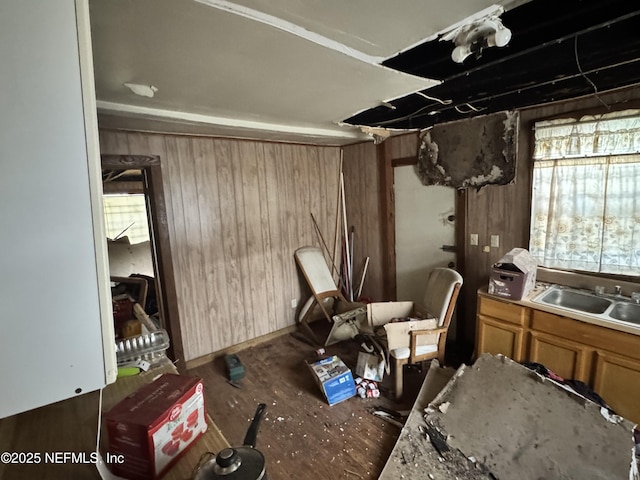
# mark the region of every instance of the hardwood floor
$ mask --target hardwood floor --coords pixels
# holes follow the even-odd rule
[[[393,376],[386,377],[382,383],[383,393],[379,399],[352,398],[332,406],[328,405],[304,360],[317,358],[313,347],[288,334],[268,342],[242,351],[237,354],[246,369],[246,375],[241,381],[241,389],[229,385],[223,357],[208,364],[189,370],[189,374],[203,378],[208,412],[233,447],[241,445],[250,422],[259,403],[267,403],[267,408],[257,436],[257,447],[266,457],[267,473],[270,478],[323,479],[377,479],[400,433],[400,428],[372,414],[375,408],[379,406],[395,410],[407,410],[411,408],[427,370],[405,370],[405,395],[401,403],[390,400],[388,389],[393,385]],[[326,354],[336,354],[354,371],[359,346],[354,342],[342,342],[326,349]]]

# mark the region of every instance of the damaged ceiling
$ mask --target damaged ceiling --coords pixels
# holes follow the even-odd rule
[[[560,2],[548,0],[534,0],[502,13],[501,18],[503,25],[511,30],[513,36],[507,46],[501,48],[493,47],[482,50],[479,57],[472,55],[460,64],[452,61],[451,54],[454,45],[449,41],[431,40],[384,61],[383,65],[400,71],[441,81],[438,85],[393,101],[388,106],[377,106],[346,119],[351,124],[404,129],[420,129],[444,122],[582,96],[640,83],[640,3],[626,0],[599,1],[591,0],[567,0]]]
[[[319,4],[294,0],[89,0],[99,123],[103,127],[277,140],[319,144],[343,145],[372,138],[361,130],[362,126],[420,130],[434,124],[594,93],[640,82],[640,38],[638,34],[640,3],[627,1],[552,0],[408,0],[400,3],[377,0],[326,1]],[[466,24],[488,12],[499,13],[503,24],[512,31],[512,39],[505,47],[483,49],[479,58],[473,55],[460,64],[452,61],[453,42],[438,40],[447,33]],[[139,84],[142,95],[135,93],[124,84]]]
[[[487,8],[511,8],[527,0],[406,0],[401,3],[378,0],[327,0],[320,3],[294,0],[106,0],[89,0],[98,113],[101,127],[256,138],[319,144],[346,144],[369,139],[358,127],[340,124],[342,120],[381,103],[432,87],[439,82],[427,77],[406,73],[383,65],[384,61]],[[125,83],[139,85],[139,95],[126,87]]]

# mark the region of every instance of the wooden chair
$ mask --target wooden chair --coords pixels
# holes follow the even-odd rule
[[[395,366],[395,393],[396,399],[401,399],[403,392],[403,366],[437,358],[441,366],[444,366],[445,355],[446,337],[463,279],[459,273],[449,268],[436,268],[429,274],[423,305],[434,318],[427,320],[406,322],[406,335],[389,335],[394,324],[388,323],[384,325],[386,331],[389,354],[394,360]]]
[[[336,327],[345,326],[348,337],[354,337],[358,332],[358,326],[359,318],[349,318],[349,315],[343,316],[340,321],[343,325],[336,325],[334,318],[337,314],[342,314],[362,307],[362,304],[355,302],[348,302],[336,285],[321,249],[313,246],[305,246],[297,249],[294,253],[295,260],[303,274],[311,291],[312,296],[302,308],[298,316],[298,322],[313,343],[318,346],[327,345],[336,342],[336,335],[334,335]],[[315,306],[320,308],[324,317],[330,322],[334,323],[332,330],[325,342],[320,341],[310,327],[310,323],[314,320]]]

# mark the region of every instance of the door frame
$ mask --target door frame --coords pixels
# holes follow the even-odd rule
[[[168,219],[163,186],[161,158],[156,155],[121,155],[101,154],[102,169],[140,169],[143,177],[143,188],[149,221],[151,251],[155,275],[155,281],[159,312],[170,338],[170,345],[168,351],[169,357],[176,361],[178,370],[183,372],[186,367],[177,299],[177,295],[169,235]]]
[[[396,301],[397,280],[396,269],[395,207],[394,189],[395,177],[393,167],[417,165],[418,159],[417,155],[407,157],[393,158],[391,142],[386,141],[376,145],[376,153],[378,164],[380,184],[381,237],[382,251],[383,290],[384,298],[391,301]],[[457,189],[454,207],[456,220],[455,225],[456,261],[456,270],[465,278],[465,248],[465,228],[467,215],[466,208],[466,189]],[[458,301],[457,306],[457,329],[458,335],[467,331],[468,320],[464,302]],[[464,284],[462,290],[466,289]]]

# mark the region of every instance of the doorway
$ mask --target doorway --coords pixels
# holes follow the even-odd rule
[[[161,162],[159,156],[139,155],[110,155],[102,154],[101,159],[103,172],[115,172],[118,176],[117,181],[130,183],[124,185],[107,187],[107,191],[115,189],[128,193],[139,194],[143,195],[146,207],[149,235],[149,243],[160,326],[168,332],[170,338],[169,357],[177,362],[177,368],[182,371],[185,367],[185,363],[177,302],[177,297],[169,237],[166,206],[164,199]]]
[[[394,166],[395,229],[396,267],[396,298],[400,300],[423,303],[427,275],[433,268],[440,267],[454,268],[456,263],[455,240],[455,189],[442,186],[425,186],[420,182],[413,165]],[[452,339],[456,338],[456,324],[454,316],[451,322],[449,334]]]

